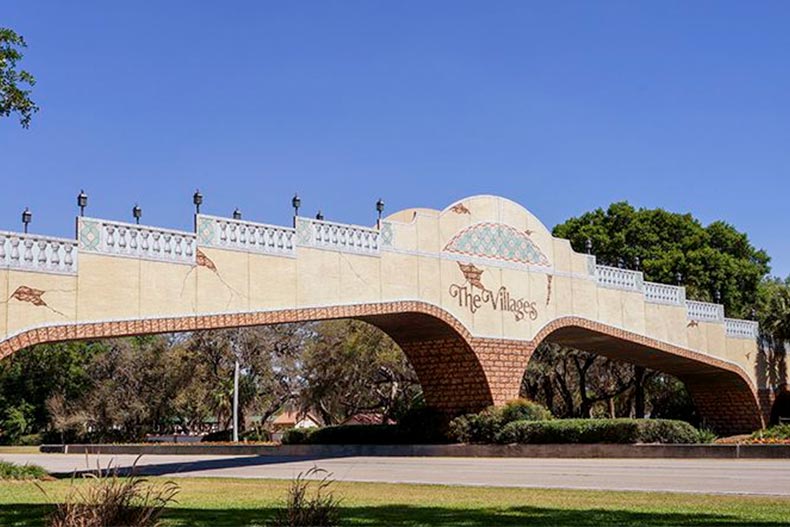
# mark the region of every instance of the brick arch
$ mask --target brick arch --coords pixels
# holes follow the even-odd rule
[[[0,343],[0,359],[26,347],[44,343],[150,334],[255,326],[272,324],[337,319],[358,319],[374,325],[386,333],[400,346],[415,369],[423,389],[427,404],[441,409],[450,414],[479,410],[493,403],[491,387],[486,373],[471,344],[473,339],[463,324],[449,313],[434,305],[417,301],[396,302],[227,314],[220,314],[54,325],[27,330]]]
[[[538,334],[533,341],[535,347],[544,341],[552,342],[601,355],[613,359],[628,362],[674,375],[685,384],[704,423],[722,434],[748,433],[763,426],[762,415],[755,386],[744,370],[733,363],[641,335],[578,317],[564,317],[548,323]]]

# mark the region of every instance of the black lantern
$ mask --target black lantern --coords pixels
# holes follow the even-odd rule
[[[592,240],[589,238],[587,238],[585,244],[586,251],[588,255],[591,254],[592,250],[592,245],[593,247]]]
[[[682,274],[678,271],[675,276],[677,285],[680,286],[684,285],[683,284],[683,278]]]
[[[298,195],[298,194],[295,193],[292,199],[292,206],[294,210],[294,216],[298,216],[298,212],[301,205],[301,200]]]
[[[232,218],[235,220],[241,220],[242,218],[242,213],[239,208],[237,208],[233,211],[232,216]]]
[[[28,233],[28,225],[31,223],[32,219],[32,212],[26,207],[24,211],[22,213],[22,218],[24,233]]]
[[[625,266],[625,262],[623,258],[621,257],[617,260],[618,268],[623,269]]]
[[[637,271],[641,271],[641,258],[640,260],[639,256],[635,256],[634,261],[634,269]]]
[[[142,210],[138,204],[135,204],[132,210],[132,214],[135,220],[136,224],[140,224],[140,219],[142,216]]]
[[[87,205],[88,201],[88,196],[82,189],[77,197],[77,203],[80,210],[80,216],[84,216],[84,211]]]
[[[317,220],[322,221],[324,220],[324,216],[321,211],[322,210],[319,210],[316,215],[315,218]]]
[[[714,301],[716,304],[720,304],[721,302],[722,297],[721,292],[718,288],[714,293]]]
[[[379,198],[379,199],[376,203],[376,208],[378,215],[378,220],[381,220],[381,217],[384,210],[385,205],[383,199]]]
[[[200,214],[200,207],[203,202],[203,196],[197,188],[195,192],[193,195],[193,203],[195,206],[196,210],[196,214]]]

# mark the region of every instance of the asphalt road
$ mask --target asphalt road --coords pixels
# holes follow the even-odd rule
[[[333,472],[336,479],[342,481],[394,482],[478,486],[658,491],[698,493],[772,495],[790,496],[790,460],[743,460],[615,459],[474,458],[355,457],[321,458],[293,458],[262,456],[181,456],[147,455],[138,461],[138,472],[150,475],[167,475],[171,477],[221,477],[289,479],[315,465]],[[98,462],[105,467],[110,460],[118,467],[130,467],[136,456],[88,456],[76,454],[0,454],[0,459],[20,463],[34,463],[42,466],[52,473],[70,473],[95,468]]]

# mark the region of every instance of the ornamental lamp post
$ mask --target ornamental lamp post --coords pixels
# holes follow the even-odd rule
[[[678,287],[683,285],[683,275],[678,271],[675,276]]]
[[[132,210],[132,214],[134,219],[135,219],[135,223],[139,225],[140,221],[140,219],[142,216],[142,211],[141,207],[137,204],[135,204]]]
[[[32,220],[32,212],[28,209],[30,208],[26,207],[21,216],[22,217],[23,229],[25,234],[29,233],[28,232],[28,227]]]
[[[634,269],[637,271],[641,271],[641,260],[639,256],[635,256],[634,261]]]
[[[299,209],[301,205],[301,200],[298,195],[299,194],[295,193],[292,199],[291,203],[294,210],[294,214],[293,221],[294,227],[296,227],[298,214],[299,214]]]
[[[232,218],[235,220],[241,220],[242,218],[242,213],[239,208],[235,208],[235,209],[232,214]]]
[[[716,289],[714,293],[714,302],[717,304],[721,304],[721,300],[722,298],[721,291],[718,289]]]
[[[316,214],[315,219],[319,221],[323,221],[324,219],[324,215],[323,215],[321,210],[319,210]]]
[[[193,203],[195,207],[196,211],[196,214],[200,214],[200,206],[202,205],[203,201],[203,196],[197,188],[195,192],[193,195]]]
[[[382,215],[383,212],[385,207],[385,204],[382,198],[379,198],[377,202],[376,201],[377,219],[377,226],[380,227]]]
[[[88,197],[84,190],[81,190],[77,198],[77,203],[80,210],[80,217],[84,216],[84,211],[87,205],[88,201]]]
[[[585,242],[585,246],[586,252],[588,255],[592,254],[592,250],[593,244],[591,239],[589,238],[587,238]]]

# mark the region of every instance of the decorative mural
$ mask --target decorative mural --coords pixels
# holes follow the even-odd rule
[[[471,211],[462,203],[457,203],[459,204],[453,205],[450,209],[451,211],[457,214],[462,214],[471,215]]]
[[[553,275],[547,275],[547,293],[546,306],[550,305],[552,293]]]
[[[482,222],[475,224],[460,231],[445,246],[444,251],[469,256],[481,257],[531,265],[549,266],[549,262],[547,257],[531,239],[527,233],[505,224],[499,223]]]
[[[473,264],[466,264],[458,262],[459,267],[465,279],[464,284],[450,284],[448,292],[452,298],[457,299],[459,307],[465,308],[474,314],[481,308],[485,307],[497,311],[509,312],[513,314],[514,318],[517,322],[525,319],[536,320],[538,316],[536,302],[530,301],[524,298],[517,298],[513,296],[508,288],[503,285],[495,292],[485,287],[481,279],[484,271]]]
[[[60,311],[52,307],[43,299],[43,295],[47,293],[47,291],[21,285],[14,291],[6,302],[10,301],[12,299],[22,302],[31,304],[38,307],[44,307],[57,314],[65,317],[66,315]]]

